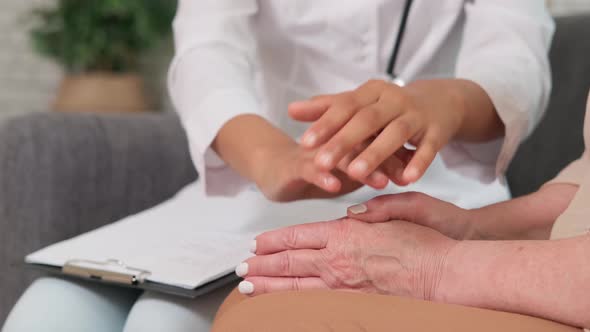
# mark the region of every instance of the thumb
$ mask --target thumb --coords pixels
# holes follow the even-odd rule
[[[420,193],[412,192],[406,193],[385,195],[376,197],[364,203],[350,207],[347,211],[348,217],[366,222],[374,223],[385,222],[393,220],[403,220],[427,226],[432,222],[431,214],[441,212],[441,209],[446,203]]]

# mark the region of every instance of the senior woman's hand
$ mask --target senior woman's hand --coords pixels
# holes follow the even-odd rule
[[[463,209],[452,204],[421,193],[413,192],[378,196],[364,203],[353,206],[348,209],[348,216],[355,219],[371,223],[395,220],[403,220],[431,228],[457,240],[519,240],[548,239],[552,227],[556,219],[565,211],[577,190],[576,186],[569,184],[551,184],[543,186],[538,192],[510,200],[471,210]]]
[[[378,223],[368,223],[346,218],[340,220],[298,225],[264,233],[256,238],[256,256],[249,259],[236,269],[237,274],[246,278],[239,286],[240,291],[245,294],[256,295],[280,291],[315,289],[333,289],[406,296],[429,300],[434,298],[445,264],[446,255],[455,245],[457,241],[443,235],[435,230],[403,221],[397,221]]]
[[[364,203],[350,207],[347,212],[349,217],[362,221],[372,223],[387,222],[393,220],[402,220],[428,227],[436,230],[454,239],[461,240],[472,239],[470,240],[486,238],[478,226],[482,224],[476,221],[477,217],[474,215],[474,211],[461,208],[449,202],[443,201],[425,194],[417,192],[408,192],[404,193],[384,195],[376,197]]]

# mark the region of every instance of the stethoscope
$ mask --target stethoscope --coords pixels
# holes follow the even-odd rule
[[[400,86],[405,86],[406,82],[395,73],[395,67],[400,49],[402,44],[407,24],[408,19],[413,0],[406,0],[403,11],[397,35],[393,50],[388,65],[387,70],[387,74],[391,82]]]
[[[403,39],[406,28],[409,15],[413,0],[406,0],[397,35],[394,47],[388,65],[387,70],[387,74],[390,81],[395,84],[402,87],[406,85],[406,82],[395,73],[395,67],[400,49],[402,44]],[[408,142],[404,144],[404,149],[411,151],[415,151],[417,148]]]

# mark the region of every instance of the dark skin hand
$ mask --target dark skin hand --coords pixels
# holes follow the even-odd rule
[[[440,150],[453,139],[475,142],[487,141],[501,136],[505,130],[489,97],[483,89],[471,81],[455,79],[417,81],[403,87],[384,81],[370,81],[355,90],[338,94],[315,97],[310,100],[291,104],[289,110],[291,117],[299,121],[313,123],[303,136],[302,145],[310,149],[319,148],[315,161],[316,165],[324,170],[330,170],[336,167],[341,159],[361,143],[370,139],[371,143],[350,164],[346,171],[349,176],[360,181],[364,179],[381,166],[384,161],[403,150],[404,143],[408,142],[417,147],[415,154],[410,157],[409,163],[399,163],[395,169],[387,170],[387,174],[396,184],[405,185],[415,182],[421,178]]]

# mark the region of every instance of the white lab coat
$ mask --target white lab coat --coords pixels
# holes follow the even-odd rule
[[[181,0],[174,24],[176,54],[169,73],[169,90],[187,133],[194,162],[200,176],[199,184],[208,199],[216,195],[237,195],[237,199],[248,183],[222,161],[209,146],[223,124],[237,115],[249,113],[263,116],[296,139],[305,131],[306,125],[288,119],[287,103],[316,95],[354,89],[369,79],[383,77],[396,37],[405,0]],[[507,187],[495,177],[504,171],[520,143],[538,122],[547,103],[550,91],[550,72],[547,55],[554,28],[553,22],[541,0],[414,0],[396,70],[405,81],[428,78],[455,77],[475,81],[488,93],[507,129],[503,139],[483,144],[451,143],[443,149],[422,180],[404,189],[391,185],[380,193],[367,188],[341,199],[356,202],[379,194],[411,190],[423,192],[465,207],[475,207],[509,198]]]

